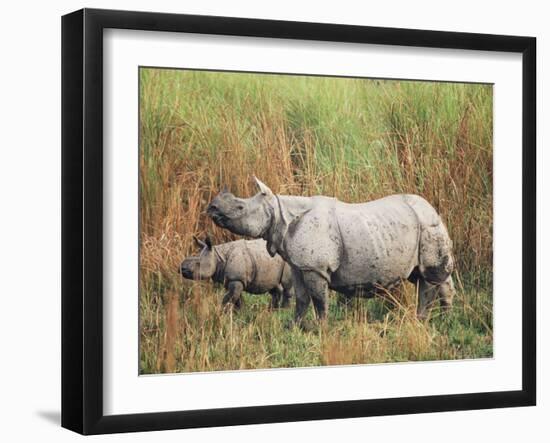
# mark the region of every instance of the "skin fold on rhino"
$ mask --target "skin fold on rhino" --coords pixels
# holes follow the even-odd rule
[[[328,290],[332,289],[347,297],[355,295],[372,296],[381,288],[389,288],[406,279],[418,284],[418,300],[417,317],[424,320],[432,305],[438,300],[445,310],[450,309],[455,291],[451,274],[454,267],[451,242],[446,227],[433,207],[420,196],[407,194],[393,195],[365,203],[351,204],[323,196],[308,197],[276,195],[263,183],[254,176],[259,189],[257,194],[249,198],[239,198],[225,190],[216,196],[208,206],[207,213],[217,225],[239,235],[265,239],[269,255],[280,254],[292,269],[296,299],[295,321],[300,323],[311,301],[319,319],[325,319],[328,306]]]
[[[196,280],[212,279],[214,282],[223,284],[227,291],[223,299],[223,306],[230,302],[238,309],[243,305],[241,295],[243,290],[253,294],[271,293],[271,308],[288,307],[292,293],[292,281],[290,268],[279,255],[271,256],[267,251],[265,241],[261,239],[251,240],[240,240],[221,244],[213,246],[208,237],[203,241],[194,237],[195,241],[201,249],[199,256],[191,256],[184,259],[180,266],[180,273],[184,278]]]

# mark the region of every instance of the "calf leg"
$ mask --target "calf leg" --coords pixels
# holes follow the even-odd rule
[[[280,306],[282,295],[282,289],[280,286],[269,291],[271,295],[271,301],[270,308],[273,309],[278,309]]]
[[[242,301],[241,296],[244,286],[242,282],[238,281],[231,281],[227,283],[227,291],[223,298],[222,303],[223,306],[227,305],[231,301],[237,310],[242,307]]]
[[[244,302],[241,294],[237,299],[233,301],[233,305],[236,311],[240,310],[244,305]]]

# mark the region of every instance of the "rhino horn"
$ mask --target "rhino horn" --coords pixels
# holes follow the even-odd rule
[[[273,195],[273,193],[269,187],[261,181],[255,176],[253,176],[253,178],[260,191],[264,196],[268,196]]]
[[[209,235],[208,234],[205,238],[204,243],[208,249],[212,249],[212,244],[211,239]]]
[[[221,193],[228,193],[229,191],[228,187],[226,186],[228,185],[224,185],[221,191]]]

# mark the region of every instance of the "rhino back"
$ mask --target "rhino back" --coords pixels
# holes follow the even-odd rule
[[[420,230],[417,216],[402,195],[394,195],[385,198],[362,204],[348,204],[339,202],[335,212],[342,239],[342,246],[339,266],[332,278],[331,286],[335,288],[366,285],[387,285],[393,283],[402,278],[407,278],[418,262],[418,242]]]
[[[236,241],[230,242],[218,245],[216,247],[224,258],[224,263],[221,264],[222,272],[222,276],[224,283],[231,281],[241,281],[246,288],[252,276],[252,272],[253,268],[248,257],[244,252],[243,244],[244,240],[238,240]]]
[[[284,262],[280,256],[271,257],[267,251],[266,242],[262,239],[255,240],[240,240],[225,244],[230,245],[227,249],[226,267],[224,272],[226,280],[237,280],[242,282],[247,292],[258,294],[265,293],[279,285],[283,269]]]

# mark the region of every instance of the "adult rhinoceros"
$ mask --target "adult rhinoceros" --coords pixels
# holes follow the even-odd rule
[[[260,192],[250,198],[239,198],[224,190],[208,206],[207,213],[217,225],[237,234],[266,239],[268,252],[272,255],[279,253],[292,267],[296,299],[295,322],[300,322],[311,300],[319,319],[326,317],[329,288],[348,296],[359,293],[370,297],[380,288],[388,288],[405,279],[419,283],[418,317],[422,319],[426,317],[429,308],[438,298],[442,307],[449,308],[455,291],[451,275],[453,269],[452,244],[445,226],[434,208],[424,199],[415,195],[393,195],[366,203],[351,204],[323,196],[308,197],[275,195],[269,187],[254,177]]]

